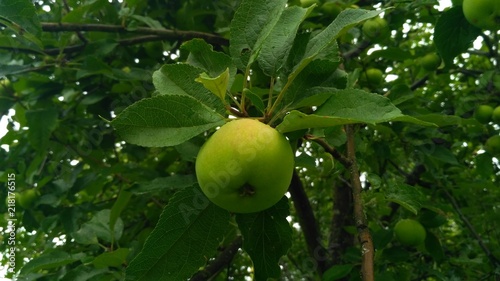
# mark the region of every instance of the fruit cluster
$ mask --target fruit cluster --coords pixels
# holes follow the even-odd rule
[[[475,119],[479,122],[483,124],[487,124],[492,121],[500,126],[500,105],[495,108],[489,105],[481,105],[476,108],[474,115]],[[500,135],[496,135],[489,137],[485,144],[485,149],[491,153],[495,155],[500,154]]]

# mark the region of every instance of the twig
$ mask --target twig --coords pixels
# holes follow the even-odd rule
[[[481,237],[477,232],[466,216],[462,212],[456,200],[451,193],[450,193],[444,188],[440,188],[444,193],[461,220],[472,235],[478,242],[479,245],[490,261],[494,266],[500,266],[500,260],[494,256],[484,243]],[[419,178],[425,171],[425,167],[421,164],[416,166],[413,171],[409,174],[404,173],[397,165],[398,164],[390,162],[398,171],[398,172],[406,176],[406,183],[410,185],[417,185],[421,186],[425,188],[431,188],[436,186],[424,181]],[[394,208],[391,214],[395,212]]]
[[[425,84],[429,77],[430,76],[426,75],[425,76],[418,80],[413,83],[410,87],[411,90],[413,91],[422,86]]]
[[[239,236],[234,240],[211,262],[202,270],[201,270],[196,273],[191,277],[190,281],[202,281],[207,280],[211,277],[215,275],[232,261],[238,250],[242,245],[242,238],[243,237]]]
[[[346,61],[358,56],[360,54],[370,46],[371,46],[371,42],[367,40],[364,40],[358,45],[354,48],[346,52],[344,52],[342,56],[343,56],[344,61]]]
[[[479,245],[482,249],[492,264],[496,267],[500,267],[500,260],[497,259],[486,246],[483,241],[479,234],[477,233],[472,225],[465,215],[461,211],[459,206],[454,197],[444,188],[441,189],[448,198],[454,209],[457,213],[462,221],[473,236],[478,242]]]
[[[351,164],[350,169],[352,192],[354,207],[354,218],[358,233],[358,239],[361,245],[362,264],[361,265],[361,273],[363,281],[374,281],[374,248],[372,238],[368,228],[368,226],[364,212],[361,191],[362,193],[362,187],[356,158],[355,154],[354,125],[346,125],[347,141],[347,156],[349,159]]]
[[[317,270],[321,275],[326,269],[326,259],[327,251],[321,243],[322,240],[318,225],[306,193],[305,192],[299,176],[295,170],[290,185],[289,190],[296,212],[300,226],[303,232],[310,256],[314,259],[317,265]]]
[[[81,32],[77,31],[76,33],[78,37],[83,43],[83,44],[87,44],[88,42],[87,38],[85,38]],[[71,12],[71,9],[67,1],[68,0],[62,0],[64,8],[65,9],[67,13]]]
[[[139,36],[125,39],[119,40],[116,42],[121,46],[126,46],[148,42],[159,41],[164,39],[163,37],[155,35],[147,35],[143,36]],[[45,49],[43,53],[50,55],[55,55],[61,53],[69,53],[78,52],[84,49],[86,45],[87,44],[78,44],[80,45],[75,45],[63,48],[62,51],[58,48]]]
[[[354,246],[355,240],[352,235],[345,230],[345,226],[350,225],[354,225],[354,220],[352,215],[353,209],[351,186],[344,178],[339,176],[339,182],[332,184],[333,201],[333,212],[330,227],[330,233],[328,245],[329,253],[332,258],[332,264],[335,265],[342,264],[343,260],[342,261],[343,255],[347,249]]]
[[[326,152],[330,154],[346,168],[349,168],[351,164],[350,160],[346,156],[342,154],[333,147],[328,144],[323,138],[318,138],[311,135],[306,135],[305,138],[309,140],[313,141],[320,145]]]
[[[132,33],[146,35],[156,35],[166,39],[175,39],[183,41],[195,38],[201,38],[210,43],[225,46],[229,44],[229,40],[218,35],[203,32],[193,31],[188,31],[165,29],[158,29],[146,27],[129,28],[119,25],[97,24],[87,24],[65,23],[55,23],[41,22],[42,31],[49,32],[79,31],[82,32],[87,31],[100,32],[123,33]]]

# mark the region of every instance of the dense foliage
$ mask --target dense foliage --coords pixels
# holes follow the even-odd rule
[[[500,106],[500,31],[480,29],[466,21],[460,1],[442,5],[448,1],[280,0],[158,1],[120,0],[0,0],[0,112],[7,130],[0,140],[0,201],[1,259],[0,275],[19,280],[318,280],[500,280],[500,112],[494,109]],[[285,134],[295,151],[295,169],[288,194],[274,206],[259,213],[233,214],[212,204],[201,192],[195,178],[195,158],[202,144],[230,117],[256,117]],[[395,238],[394,227],[403,219],[415,220],[420,237]],[[401,231],[402,235],[412,235],[412,226]]]

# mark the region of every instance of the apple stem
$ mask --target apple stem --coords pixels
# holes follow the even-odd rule
[[[244,197],[251,196],[255,194],[255,188],[251,185],[247,183],[246,183],[241,187],[240,192],[240,196]]]

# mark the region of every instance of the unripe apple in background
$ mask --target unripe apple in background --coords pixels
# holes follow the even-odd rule
[[[485,150],[491,153],[496,156],[496,155],[500,155],[500,136],[498,135],[496,135],[489,138],[488,139],[485,144]]]
[[[25,209],[32,207],[34,202],[39,196],[35,189],[28,189],[16,195],[16,203],[20,206]]]
[[[440,56],[435,53],[431,53],[427,54],[420,59],[420,63],[423,68],[428,71],[434,71],[439,67],[441,63],[441,59]]]
[[[337,17],[343,9],[343,8],[341,4],[337,2],[325,2],[325,3],[321,5],[320,9],[324,14],[328,15],[332,18],[333,18]]]
[[[497,106],[492,112],[492,117],[491,117],[493,121],[494,122],[499,125],[500,125],[500,106]]]
[[[473,25],[479,28],[483,29],[492,30],[496,30],[500,29],[500,0],[464,0],[462,6],[464,15],[468,22]]]
[[[237,213],[248,213],[262,211],[276,204],[286,192],[291,181],[294,165],[294,155],[290,145],[285,137],[272,127],[253,119],[245,118],[228,122],[213,134],[202,147],[197,157],[195,166],[198,182],[204,194],[215,204],[229,211]]]
[[[390,35],[390,32],[387,21],[385,19],[378,17],[365,21],[362,27],[362,32],[368,39],[376,41],[380,41],[386,38]]]
[[[403,244],[407,246],[417,246],[421,244],[425,241],[426,235],[426,230],[418,221],[410,219],[404,219],[399,221],[395,226],[394,231],[397,239]]]
[[[383,81],[383,73],[381,70],[374,68],[367,68],[361,75],[361,79],[369,84],[373,86],[377,86],[381,84]]]
[[[474,116],[477,121],[483,124],[487,124],[492,118],[493,112],[494,111],[493,107],[492,107],[488,105],[481,105],[477,107],[474,113]]]

